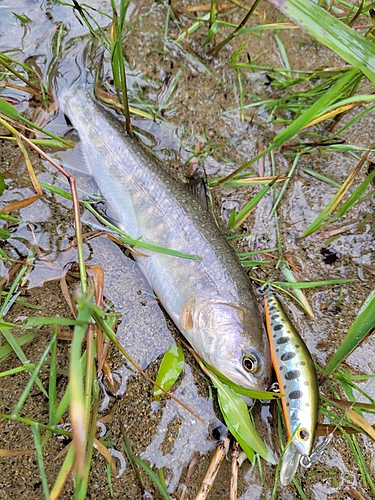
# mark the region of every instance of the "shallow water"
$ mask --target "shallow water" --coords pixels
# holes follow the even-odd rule
[[[209,179],[228,174],[256,154],[261,144],[266,144],[284,125],[267,124],[268,112],[264,107],[258,114],[251,108],[245,110],[245,123],[241,122],[239,111],[239,93],[237,75],[228,62],[234,51],[246,40],[246,51],[253,57],[266,51],[256,63],[281,67],[281,61],[272,32],[235,39],[212,60],[200,49],[207,30],[202,28],[179,46],[163,40],[166,10],[163,2],[130,2],[124,49],[129,66],[129,90],[151,104],[163,103],[176,78],[179,82],[164,106],[165,122],[135,119],[134,124],[147,135],[147,142],[159,155],[172,174],[183,179],[187,169],[187,162],[199,139],[203,152],[201,163]],[[336,190],[302,172],[301,166],[312,168],[342,183],[357,162],[354,158],[333,153],[304,156],[281,203],[279,223],[284,251],[291,254],[304,279],[355,278],[354,282],[338,287],[321,288],[307,293],[317,321],[311,321],[291,303],[291,315],[316,361],[323,366],[340,344],[364,300],[373,286],[375,245],[373,221],[368,222],[363,229],[342,234],[328,245],[341,256],[332,266],[324,264],[320,251],[327,243],[313,238],[301,239],[302,234]],[[172,400],[164,400],[158,405],[152,401],[152,387],[127,365],[119,354],[111,351],[109,357],[110,368],[116,373],[118,397],[103,398],[102,417],[113,415],[107,426],[109,440],[121,451],[120,420],[125,427],[135,451],[156,467],[163,466],[168,488],[175,499],[178,486],[185,480],[188,465],[195,450],[202,454],[189,483],[192,498],[197,491],[216,443],[212,430],[221,418],[215,399],[209,399],[208,384],[188,353],[183,376],[174,393],[203,418],[206,425],[201,424]],[[105,274],[105,298],[113,310],[122,313],[117,335],[128,351],[151,376],[156,376],[158,360],[178,334],[164,314],[137,266],[111,241],[101,237],[85,242],[84,249],[88,264],[102,264]],[[27,300],[42,307],[37,315],[71,315],[58,281],[69,264],[77,260],[70,203],[47,192],[44,198],[19,212],[22,222],[11,224],[13,235],[5,249],[15,259],[25,259],[32,242],[42,249],[21,291]],[[52,2],[19,0],[9,5],[0,4],[0,49],[20,61],[32,63],[45,75],[53,58],[58,24],[64,21],[63,47],[71,44],[68,55],[51,74],[53,82],[63,85],[75,78],[79,72],[73,55],[79,55],[87,43],[86,28],[80,25],[71,9]],[[351,450],[343,437],[335,437],[324,453],[303,476],[303,490],[308,498],[324,499],[349,498],[346,487],[351,484],[368,499],[372,491],[364,486]],[[42,498],[42,492],[35,455],[1,458],[0,498]],[[242,229],[251,236],[235,241],[239,251],[259,250],[276,246],[276,223],[268,218],[274,194],[263,199]],[[0,166],[8,187],[0,201],[6,203],[32,194],[22,156],[14,145],[2,141]],[[298,30],[280,32],[292,67],[308,69],[323,65],[332,57],[329,52],[319,48]],[[240,471],[238,498],[244,499],[270,498],[276,469],[262,462],[262,479],[258,469],[245,462]],[[260,188],[212,190],[216,217],[223,229],[233,207],[241,208]],[[1,421],[0,448],[13,449],[33,448],[29,427]],[[278,452],[274,407],[257,403],[254,411],[257,427],[270,447]],[[347,366],[359,373],[374,373],[375,338],[370,336],[347,360]],[[277,88],[268,86],[265,72],[253,73],[245,69],[244,92],[263,98],[277,97]],[[109,498],[104,459],[97,454],[94,460],[88,498]],[[140,498],[140,492],[129,464],[124,474],[113,481],[115,498]],[[14,407],[28,377],[21,375],[2,379],[0,400]],[[370,148],[374,130],[371,113],[361,125],[341,136],[351,143]],[[61,441],[49,440],[45,450],[48,479],[52,485],[63,461],[52,461],[65,446]],[[24,414],[44,422],[48,417],[48,404],[36,389],[24,408]],[[225,460],[209,498],[221,500],[229,497],[230,464]],[[342,224],[349,225],[374,212],[373,197],[346,214]],[[39,180],[62,186],[61,179],[54,179],[52,168],[31,154]],[[374,471],[374,446],[367,437],[357,437],[371,475]],[[32,117],[33,106],[28,107],[26,95],[19,91],[4,89],[0,94],[20,101],[19,110]],[[41,335],[24,349],[29,359],[37,359],[49,339]],[[15,304],[5,319],[10,321],[30,315],[30,309]],[[265,4],[258,9],[256,23],[265,12],[267,22],[276,21],[280,16]],[[292,485],[278,490],[277,498],[284,500],[300,497]],[[68,129],[61,114],[47,126],[61,135]],[[291,166],[288,157],[276,154],[275,170],[285,173]],[[68,346],[61,341],[59,355],[60,370],[67,369]],[[32,21],[24,28],[11,12],[27,13]],[[266,175],[271,172],[272,164],[267,160],[254,166]],[[90,179],[80,176],[78,186],[96,191]],[[363,390],[375,397],[375,383],[362,383]],[[73,484],[71,478],[61,498],[72,498]],[[233,22],[239,22],[244,13],[234,12],[227,17]],[[15,366],[15,358],[8,358],[2,365],[2,370]],[[109,3],[103,1],[90,4],[109,12]],[[109,20],[95,12],[101,26],[107,26]],[[146,479],[147,489],[158,499],[153,484]],[[171,38],[178,33],[177,24],[170,23]],[[333,305],[341,300],[341,309],[337,315]],[[91,216],[83,214],[85,223],[93,222]],[[61,392],[67,379],[61,375]],[[1,275],[6,275],[8,269],[2,264]],[[254,276],[265,276],[255,270]],[[273,267],[265,267],[268,275]]]

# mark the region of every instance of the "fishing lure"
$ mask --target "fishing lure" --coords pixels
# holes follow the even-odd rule
[[[272,361],[276,374],[280,390],[285,395],[281,400],[288,436],[290,441],[289,446],[284,454],[280,472],[280,478],[281,484],[286,485],[292,481],[299,463],[301,456],[306,457],[311,455],[315,439],[318,415],[319,397],[319,390],[317,376],[311,356],[306,345],[287,316],[279,301],[272,292],[267,292],[264,298],[265,304],[267,332],[269,337]]]

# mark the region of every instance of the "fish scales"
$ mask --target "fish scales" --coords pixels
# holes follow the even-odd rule
[[[273,364],[281,392],[285,394],[281,400],[287,429],[288,437],[292,439],[291,449],[287,451],[286,455],[290,461],[292,469],[297,467],[299,454],[306,456],[311,454],[315,439],[318,415],[319,397],[319,389],[317,376],[313,361],[306,345],[287,316],[278,299],[271,293],[266,293],[265,298],[266,320]],[[283,479],[283,466],[281,472],[281,480],[283,484],[288,484],[289,480]]]
[[[78,132],[89,169],[106,201],[111,217],[126,233],[135,238],[200,257],[200,261],[180,258],[151,251],[146,257],[133,254],[163,306],[181,332],[203,359],[233,381],[242,386],[262,390],[268,387],[271,369],[269,349],[257,302],[248,279],[234,252],[202,206],[187,193],[183,185],[171,178],[135,139],[129,137],[118,122],[95,102],[90,91],[80,85],[62,93],[60,101],[62,108]]]

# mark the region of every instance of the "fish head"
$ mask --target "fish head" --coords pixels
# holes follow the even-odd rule
[[[290,427],[290,431],[294,437],[293,438],[293,442],[301,454],[305,456],[310,456],[315,441],[316,429],[316,419],[314,419],[310,412],[300,409],[293,409],[291,412]]]
[[[224,376],[238,385],[250,389],[264,391],[268,388],[271,372],[271,364],[268,344],[266,336],[262,328],[252,328],[251,321],[251,311],[239,306],[214,300],[210,300],[200,304],[193,300],[189,305],[189,337],[193,346],[202,358]]]

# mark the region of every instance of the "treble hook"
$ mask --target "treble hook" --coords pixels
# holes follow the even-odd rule
[[[330,433],[324,440],[321,444],[314,449],[310,456],[304,456],[306,455],[301,456],[300,461],[300,465],[305,468],[309,468],[312,464],[321,455],[332,439],[334,434]]]

